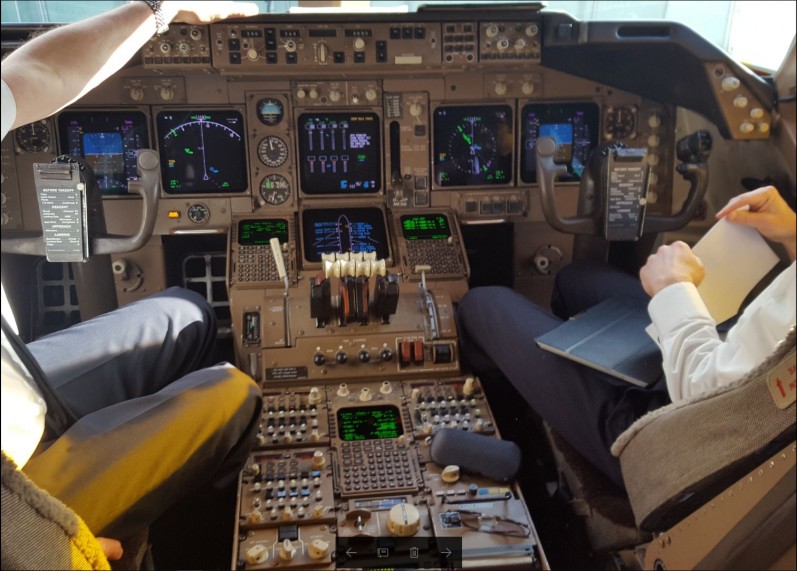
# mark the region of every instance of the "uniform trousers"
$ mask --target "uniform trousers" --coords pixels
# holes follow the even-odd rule
[[[96,535],[126,539],[154,521],[167,508],[205,484],[228,484],[242,468],[256,436],[262,404],[261,391],[252,379],[228,363],[207,366],[215,347],[216,323],[212,308],[199,294],[181,288],[173,288],[30,343],[28,347],[63,403],[78,419],[70,428],[41,445],[22,470],[36,483],[76,511]]]
[[[639,417],[670,402],[663,373],[658,381],[644,389],[536,347],[535,338],[559,325],[562,321],[613,295],[648,298],[638,279],[619,270],[593,264],[580,263],[567,266],[557,276],[552,302],[553,315],[521,295],[505,287],[483,287],[471,289],[460,301],[457,311],[462,360],[486,383],[510,383],[536,413],[584,457],[622,488],[623,483],[619,460],[611,455],[610,448],[615,439]]]

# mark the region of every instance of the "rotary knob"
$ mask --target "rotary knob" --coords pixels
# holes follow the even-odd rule
[[[318,560],[325,558],[329,554],[330,548],[329,542],[319,539],[315,539],[311,541],[308,550],[308,554],[311,559]]]
[[[388,520],[388,528],[391,534],[398,537],[410,537],[416,534],[420,527],[420,512],[414,505],[406,503],[401,503],[392,507],[389,513]]]
[[[144,100],[144,90],[140,87],[134,87],[130,89],[129,95],[132,100],[138,102]]]
[[[291,561],[296,553],[297,549],[293,544],[290,539],[285,539],[280,545],[278,550],[280,559],[284,561]]]
[[[258,544],[251,547],[246,551],[246,558],[247,564],[252,565],[258,565],[264,563],[268,558],[268,548],[263,545]]]
[[[326,459],[323,452],[319,450],[313,452],[312,465],[315,470],[323,470],[326,466]]]
[[[335,356],[335,359],[337,363],[342,365],[347,363],[348,359],[348,354],[344,351],[338,351]]]
[[[739,88],[741,84],[740,80],[736,77],[732,76],[728,76],[723,79],[721,83],[721,87],[723,91],[729,92],[734,91]]]
[[[359,352],[358,357],[359,362],[363,363],[367,363],[369,362],[371,358],[370,353],[366,350],[364,349]]]
[[[441,478],[444,482],[449,483],[455,483],[459,481],[460,477],[460,470],[459,466],[454,465],[450,465],[445,467],[441,473]]]
[[[313,363],[318,366],[321,366],[325,364],[326,360],[325,356],[322,353],[318,352],[320,353],[315,353],[313,357]]]
[[[322,398],[321,393],[318,387],[312,387],[308,395],[308,404],[317,404],[321,402]]]

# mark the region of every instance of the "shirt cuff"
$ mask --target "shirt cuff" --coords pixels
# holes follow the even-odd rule
[[[678,327],[682,326],[685,321],[697,319],[714,321],[697,290],[696,286],[690,282],[679,282],[668,286],[658,292],[651,300],[648,306],[648,312],[660,338],[666,336]]]
[[[0,86],[2,101],[2,112],[1,116],[2,130],[2,138],[4,139],[14,122],[16,117],[16,105],[14,97],[10,89],[4,80],[0,80]]]

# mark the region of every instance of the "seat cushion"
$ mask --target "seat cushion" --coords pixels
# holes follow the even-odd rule
[[[643,530],[658,531],[669,527],[696,509],[795,437],[795,403],[787,404],[775,397],[774,388],[780,375],[794,375],[795,357],[795,334],[793,330],[765,362],[736,382],[659,409],[639,419],[617,439],[612,448],[612,453],[620,458],[624,478],[637,525]]]
[[[2,569],[111,569],[98,541],[80,517],[64,504],[40,488],[18,469],[12,460],[3,453],[1,470],[2,484]]]

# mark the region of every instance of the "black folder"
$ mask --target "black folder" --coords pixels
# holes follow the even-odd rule
[[[552,330],[536,338],[537,345],[543,349],[606,373],[638,386],[645,387],[659,379],[662,374],[662,357],[658,347],[644,329],[651,323],[647,311],[647,299],[614,296],[603,301],[584,312],[564,322]]]

